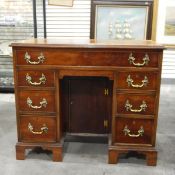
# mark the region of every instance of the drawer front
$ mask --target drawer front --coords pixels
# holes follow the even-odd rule
[[[114,51],[108,50],[102,49],[104,50],[98,49],[99,50],[87,49],[85,50],[76,48],[74,49],[55,49],[57,50],[51,49],[44,50],[35,49],[31,50],[27,48],[24,50],[17,50],[17,64],[20,65],[49,65],[70,66],[116,66],[137,67],[158,67],[158,53],[154,52],[148,52],[147,50],[139,51],[135,51],[129,50],[117,51],[117,49]]]
[[[127,93],[125,94],[117,94],[117,113],[120,114],[144,114],[151,115],[155,114],[155,107],[156,109],[155,100],[155,95],[143,94],[137,94]]]
[[[20,135],[20,139],[21,141],[32,142],[55,142],[56,140],[56,117],[52,117],[42,116],[43,117],[37,116],[31,116],[33,117],[27,116],[21,116],[19,121]]]
[[[117,88],[120,89],[127,89],[148,90],[156,90],[158,85],[158,73],[156,72],[138,72],[134,71],[136,72],[119,72],[117,78]]]
[[[115,126],[115,142],[117,143],[142,144],[152,144],[152,138],[154,130],[154,120],[148,119],[138,119],[124,118],[116,117]]]
[[[31,112],[31,111],[36,112],[55,112],[55,100],[54,91],[22,91],[23,90],[19,91],[19,109],[20,111]]]
[[[54,72],[52,71],[39,70],[35,71],[27,70],[22,70],[18,72],[18,86],[22,86],[39,87],[54,87]]]

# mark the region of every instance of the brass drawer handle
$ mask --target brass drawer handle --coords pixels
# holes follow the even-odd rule
[[[42,76],[39,78],[39,82],[32,82],[32,78],[27,72],[26,77],[26,81],[31,85],[38,86],[42,84],[45,84],[46,82],[46,78],[44,74],[42,72]]]
[[[45,98],[42,98],[44,99],[40,102],[40,106],[33,106],[32,103],[33,103],[31,99],[28,97],[27,100],[27,104],[29,107],[30,109],[30,107],[34,109],[39,109],[43,107],[45,107],[46,109],[47,103],[47,102]]]
[[[32,63],[31,58],[31,57],[28,53],[27,51],[25,54],[24,60],[25,58],[26,62],[31,64],[36,65],[44,62],[45,58],[43,54],[44,53],[40,53],[40,54],[37,59],[39,60],[37,61],[33,61]]]
[[[150,60],[148,54],[145,54],[145,55],[142,60],[143,60],[143,63],[136,63],[134,62],[136,58],[134,57],[132,53],[131,52],[128,59],[131,65],[132,63],[134,66],[141,67],[147,65],[148,65],[148,63]]]
[[[129,74],[126,81],[128,84],[128,86],[131,86],[135,88],[141,88],[145,86],[147,86],[148,82],[148,79],[146,75],[143,80],[142,81],[141,80],[142,84],[136,84],[132,83],[134,82],[133,78],[132,80],[130,75]]]
[[[129,111],[137,113],[143,111],[145,111],[147,107],[147,105],[145,101],[142,101],[142,104],[140,105],[140,109],[132,109],[132,104],[129,103],[129,100],[127,100],[125,104],[126,111]]]
[[[43,128],[42,126],[40,130],[42,131],[34,131],[34,129],[32,125],[31,124],[30,122],[28,125],[28,130],[35,135],[40,135],[44,133],[47,133],[48,131],[48,127],[44,124],[43,123]]]
[[[126,125],[123,130],[123,131],[126,137],[128,135],[130,137],[138,137],[143,136],[144,132],[144,129],[142,125],[138,131],[138,134],[131,134],[131,131],[129,130],[127,125]]]

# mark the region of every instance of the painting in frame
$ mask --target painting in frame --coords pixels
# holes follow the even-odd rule
[[[51,5],[64,6],[73,6],[73,0],[48,0],[48,4]]]
[[[175,12],[174,14],[175,6],[175,1],[173,0],[169,0],[163,1],[165,0],[159,0],[158,12],[157,25],[157,31],[156,40],[159,42],[164,44],[168,46],[172,46],[175,47]]]
[[[143,1],[139,2],[135,2],[115,1],[109,1],[100,0],[96,1],[92,1],[91,18],[91,38],[93,38],[99,41],[100,40],[104,41],[115,40],[143,40],[150,39],[151,37],[151,29],[152,19],[150,15],[150,12],[152,15],[152,3],[145,4]]]

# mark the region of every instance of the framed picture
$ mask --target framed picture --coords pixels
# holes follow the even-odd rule
[[[73,0],[48,0],[48,4],[51,5],[65,6],[73,6]]]
[[[122,0],[124,1],[112,0],[108,1],[104,0],[92,0],[91,9],[91,23],[90,36],[91,40],[93,38],[97,40],[103,40],[101,41],[110,40],[142,40],[151,39],[152,22],[153,2],[152,0],[148,1],[134,1]]]
[[[159,0],[158,10],[157,25],[157,31],[156,40],[159,42],[164,44],[168,46],[172,46],[175,47],[175,1],[173,0]]]

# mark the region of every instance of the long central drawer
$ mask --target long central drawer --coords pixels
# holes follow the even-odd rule
[[[119,66],[124,67],[122,66],[131,67],[158,67],[159,63],[158,62],[158,56],[157,52],[153,51],[145,50],[124,50],[120,49],[120,51],[115,50],[115,51],[108,50],[102,49],[87,49],[83,51],[83,49],[79,50],[79,49],[74,50],[72,49],[49,49],[45,50],[39,49],[33,49],[31,50],[28,48],[25,49],[16,51],[17,57],[17,65],[49,65],[70,66]]]

